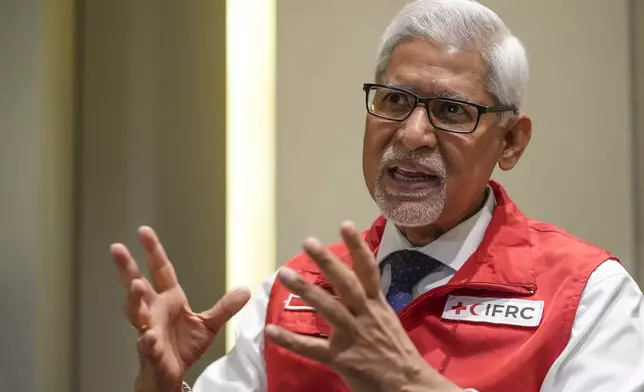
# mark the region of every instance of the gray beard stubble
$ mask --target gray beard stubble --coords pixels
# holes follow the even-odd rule
[[[403,227],[417,227],[430,225],[437,220],[445,205],[446,193],[446,170],[444,161],[436,149],[430,155],[417,151],[404,151],[391,146],[383,153],[374,190],[374,199],[382,214],[395,225]],[[396,194],[390,194],[385,191],[381,181],[387,173],[387,165],[394,160],[411,161],[430,168],[443,179],[439,194],[425,200],[413,201],[396,201],[391,198]]]

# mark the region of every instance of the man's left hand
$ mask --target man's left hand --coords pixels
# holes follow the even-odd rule
[[[328,365],[338,373],[352,390],[359,392],[457,392],[462,390],[442,376],[423,359],[403,328],[398,318],[381,291],[379,270],[373,254],[353,224],[345,222],[341,229],[342,238],[346,244],[353,263],[353,271],[328,250],[320,241],[311,238],[305,241],[304,250],[320,268],[330,282],[340,301],[320,287],[308,282],[292,270],[285,267],[281,269],[278,275],[280,282],[294,294],[299,296],[311,306],[334,328],[329,340],[300,335],[271,324],[266,326],[266,334],[274,343],[300,355]]]

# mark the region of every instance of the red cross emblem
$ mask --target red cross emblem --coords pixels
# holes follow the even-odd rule
[[[467,309],[467,306],[463,306],[465,305],[461,302],[458,302],[457,305],[454,306],[450,309],[454,310],[457,315],[461,313],[461,311],[463,311]]]

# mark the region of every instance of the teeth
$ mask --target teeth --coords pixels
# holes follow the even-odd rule
[[[426,177],[427,175],[421,172],[417,172],[415,171],[398,168],[397,171],[404,175],[409,176],[415,176],[419,177],[422,176]]]
[[[431,177],[423,173],[408,171],[399,168],[393,171],[393,177],[399,180],[408,181],[427,180],[431,179]]]

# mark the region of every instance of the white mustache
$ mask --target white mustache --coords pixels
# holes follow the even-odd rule
[[[428,168],[442,178],[446,178],[446,170],[444,161],[440,155],[435,149],[434,152],[428,154],[417,150],[411,151],[406,151],[389,147],[383,154],[379,169],[379,175],[382,176],[392,161],[405,161],[414,163]]]

